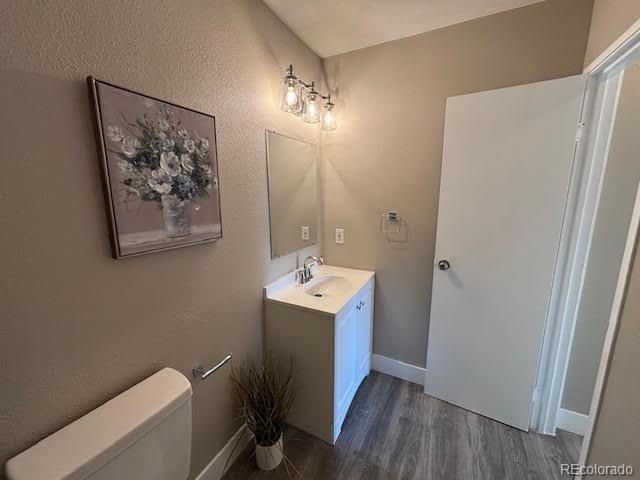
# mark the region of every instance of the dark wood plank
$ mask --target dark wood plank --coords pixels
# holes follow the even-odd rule
[[[247,448],[225,475],[225,480],[320,479],[371,480],[480,480],[513,479],[543,480],[561,478],[559,464],[577,462],[581,437],[561,430],[556,438],[524,432],[423,394],[421,386],[382,374],[373,371],[362,384],[353,402],[336,445],[332,446],[294,427],[289,427],[285,433],[285,453],[300,475],[290,467],[288,473],[285,464],[270,472],[260,471],[255,465],[251,447]]]

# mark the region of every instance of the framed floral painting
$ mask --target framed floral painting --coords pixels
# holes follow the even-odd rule
[[[217,165],[215,120],[213,116],[151,97],[89,77],[88,82],[95,113],[98,148],[102,163],[106,201],[110,222],[113,254],[115,258],[121,258],[218,240],[222,235]]]

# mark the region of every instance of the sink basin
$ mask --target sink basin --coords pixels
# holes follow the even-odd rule
[[[374,280],[375,273],[370,271],[352,269],[328,265],[317,266],[312,269],[313,279],[302,286],[297,280],[296,272],[290,272],[264,287],[264,297],[266,302],[289,306],[333,317],[339,314],[343,308],[347,306],[349,302],[365,285]]]
[[[344,277],[336,275],[322,275],[311,280],[304,288],[306,294],[316,297],[323,297],[348,294],[351,291],[352,287],[350,280]]]

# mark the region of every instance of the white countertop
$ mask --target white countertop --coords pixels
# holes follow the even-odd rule
[[[315,278],[327,275],[332,275],[346,278],[349,282],[349,288],[344,291],[334,295],[325,295],[321,297],[315,297],[306,293],[305,286],[295,283],[295,273],[292,272],[264,287],[264,295],[265,301],[289,305],[294,307],[313,311],[334,317],[364,285],[375,276],[375,272],[325,265],[312,267],[312,273]]]

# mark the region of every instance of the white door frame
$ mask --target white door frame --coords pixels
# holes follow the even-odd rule
[[[540,362],[537,386],[538,394],[532,409],[531,428],[546,434],[555,434],[557,413],[560,407],[590,247],[600,198],[623,71],[625,67],[640,58],[640,20],[638,20],[617,40],[583,71],[588,79],[582,118],[583,128],[579,129],[572,177],[548,314]],[[590,445],[591,434],[598,411],[601,393],[618,322],[621,301],[626,285],[626,275],[629,268],[640,215],[640,201],[637,199],[622,266],[596,383],[589,419],[588,429],[583,441],[580,462],[586,461]]]

